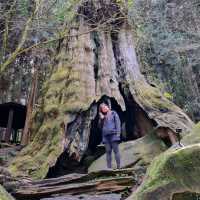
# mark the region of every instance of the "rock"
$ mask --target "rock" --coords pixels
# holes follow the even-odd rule
[[[0,199],[3,200],[14,200],[14,198],[3,188],[0,184]]]
[[[133,195],[126,200],[177,200],[181,199],[182,200],[186,197],[199,196],[200,192],[200,187],[199,183],[200,177],[200,144],[193,144],[195,145],[190,145],[177,150],[171,149],[162,154],[154,160],[148,170],[145,178],[142,184]],[[187,198],[190,199],[196,199],[194,198]]]
[[[153,158],[161,153],[166,150],[166,147],[164,143],[158,138],[153,134],[150,134],[142,138],[132,141],[122,143],[119,145],[121,157],[121,168],[134,166],[138,162],[142,164],[142,165],[146,164],[147,165],[151,162]],[[106,169],[106,156],[105,154],[91,164],[88,170],[89,172],[96,171],[104,169]],[[115,165],[114,156],[113,158],[113,166]]]
[[[194,126],[190,134],[189,134],[184,137],[183,138],[181,141],[183,144],[187,146],[188,145],[200,143],[200,122]]]

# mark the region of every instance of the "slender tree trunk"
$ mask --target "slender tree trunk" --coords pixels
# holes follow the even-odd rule
[[[37,88],[38,75],[38,71],[36,68],[33,75],[32,85],[28,101],[27,107],[27,111],[25,125],[22,136],[21,145],[25,146],[26,145],[29,143],[30,135],[30,128],[32,119],[32,115],[33,109],[35,103],[35,99]]]

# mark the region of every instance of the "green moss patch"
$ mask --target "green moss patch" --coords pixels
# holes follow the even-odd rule
[[[143,183],[138,190],[130,199],[139,200],[146,200],[157,199],[162,195],[169,195],[164,197],[165,199],[170,198],[171,195],[179,192],[180,191],[187,191],[200,192],[199,180],[200,178],[200,145],[196,144],[177,150],[172,149],[162,154],[153,161],[147,172],[146,178]],[[161,193],[157,192],[161,190]]]
[[[200,121],[199,123],[195,125],[190,134],[186,135],[182,140],[182,143],[186,145],[195,144],[200,143]]]
[[[157,109],[173,109],[175,107],[173,103],[171,102],[166,98],[161,93],[158,88],[151,87],[150,85],[149,85],[141,82],[137,84],[137,91],[136,90],[137,95],[140,100],[144,105],[144,106]]]
[[[25,148],[24,148],[12,163],[9,168],[12,174],[16,176],[29,176],[35,179],[40,179],[45,177],[50,167],[54,165],[57,159],[63,151],[63,141],[64,137],[63,126],[62,128],[64,122],[69,122],[71,114],[76,114],[79,110],[84,110],[89,103],[82,100],[81,99],[83,92],[83,87],[81,84],[79,72],[71,67],[67,65],[58,67],[56,71],[52,75],[49,81],[44,86],[44,96],[42,102],[42,106],[37,112],[42,114],[42,119],[37,119],[37,115],[35,115],[35,119],[33,125],[33,130],[38,131],[33,133],[35,135],[32,142]]]

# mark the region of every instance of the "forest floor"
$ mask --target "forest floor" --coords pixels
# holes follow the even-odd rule
[[[7,167],[14,157],[18,154],[21,149],[21,146],[17,145],[13,145],[4,143],[0,143],[0,166],[3,167]]]
[[[2,169],[2,174],[0,173],[2,182],[0,182],[17,200],[81,200],[79,199],[86,200],[122,200],[128,197],[130,194],[140,183],[146,170],[140,169],[136,170],[132,168],[129,168],[117,170],[101,170],[94,172],[83,174],[70,174],[63,176],[35,181],[22,177],[18,179],[12,178],[10,174],[4,173],[7,171],[7,167],[16,155],[20,152],[21,148],[19,145],[15,145],[1,144],[0,149],[0,165]],[[138,180],[138,174],[140,175]]]

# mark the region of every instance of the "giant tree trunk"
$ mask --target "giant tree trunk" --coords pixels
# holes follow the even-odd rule
[[[32,143],[27,146],[10,166],[11,171],[18,175],[22,175],[26,174],[35,178],[43,178],[47,175],[48,171],[53,173],[53,169],[57,169],[58,165],[65,163],[68,168],[68,172],[73,172],[86,153],[86,150],[95,148],[101,141],[101,137],[96,127],[98,119],[97,115],[99,103],[103,100],[109,101],[113,109],[116,109],[125,127],[125,140],[135,139],[153,131],[158,131],[163,128],[167,129],[171,133],[175,133],[177,128],[181,128],[185,134],[189,132],[193,124],[187,115],[183,113],[181,109],[168,100],[160,93],[158,89],[149,85],[141,73],[140,68],[135,51],[135,45],[132,30],[118,4],[114,0],[97,1],[88,0],[84,4],[80,5],[78,10],[79,14],[76,18],[75,23],[70,30],[70,37],[62,42],[61,48],[57,57],[58,61],[58,65],[50,80],[44,85],[44,96],[41,100],[43,106],[38,112],[42,118],[37,119],[37,115],[33,126],[36,131],[35,136]],[[63,126],[64,122],[66,126],[65,132]],[[96,24],[101,25],[101,30]]]

